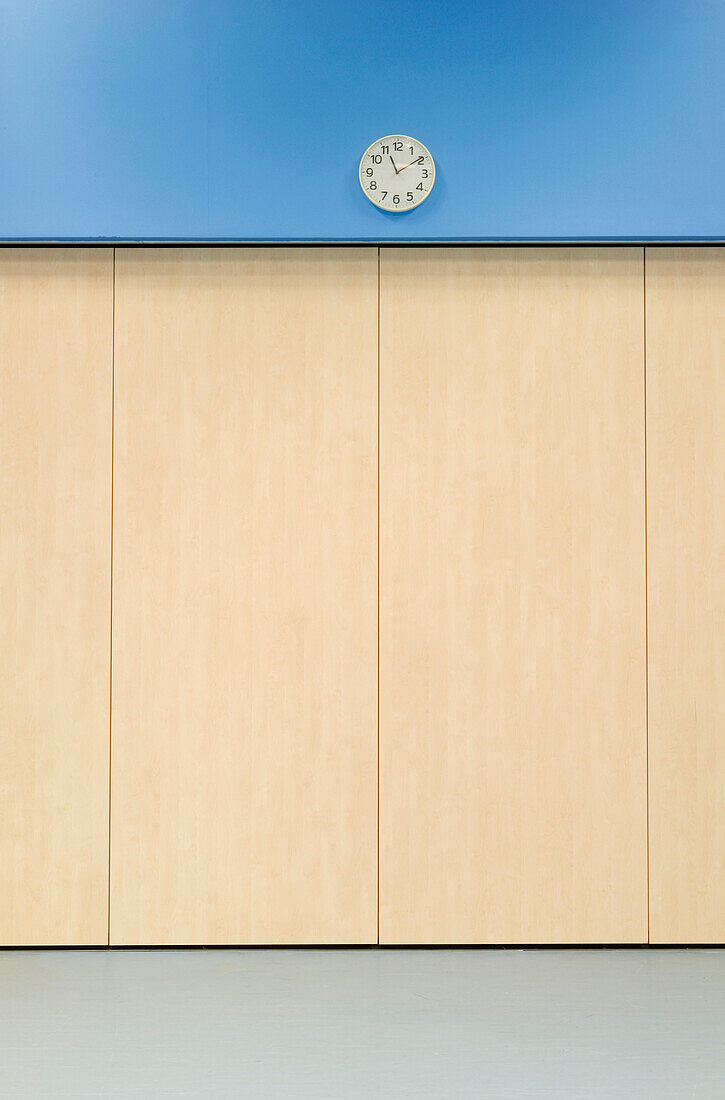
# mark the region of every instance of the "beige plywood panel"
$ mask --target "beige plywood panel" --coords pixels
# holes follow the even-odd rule
[[[649,676],[650,877],[651,936],[652,942],[695,943],[725,941],[725,248],[648,248],[646,258]]]
[[[0,945],[79,945],[107,943],[112,371],[112,249],[10,249],[0,251]]]
[[[373,942],[377,924],[377,249],[250,249],[118,250],[116,274],[116,410],[115,429],[111,918],[112,944]]]
[[[380,939],[387,943],[550,943],[639,942],[647,939],[646,830],[643,249],[390,249],[381,252],[380,667]]]

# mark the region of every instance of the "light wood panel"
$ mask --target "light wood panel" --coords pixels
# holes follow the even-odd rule
[[[646,257],[649,655],[650,896],[652,942],[722,942],[725,938],[725,248],[650,248]]]
[[[638,942],[647,939],[646,831],[644,428],[643,391],[643,249],[391,249],[381,250],[380,655],[380,938],[385,943]]]
[[[111,920],[112,944],[373,942],[376,938],[377,688],[377,250],[359,249],[194,249],[117,251],[116,303]]]
[[[112,393],[112,250],[12,249],[0,251],[0,945],[106,944],[107,939],[111,449]]]

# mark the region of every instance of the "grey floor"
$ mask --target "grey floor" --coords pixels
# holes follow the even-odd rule
[[[650,1098],[725,1097],[725,950],[367,950],[0,951],[0,1094],[1,1098],[160,1097],[234,1097],[246,1100],[404,1098]]]

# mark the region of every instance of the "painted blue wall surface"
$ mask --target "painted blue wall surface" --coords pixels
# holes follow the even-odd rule
[[[362,0],[2,0],[0,7],[0,239],[294,240],[725,239],[725,0]],[[356,177],[359,158],[370,141],[390,132],[410,133],[428,145],[437,163],[437,183],[431,198],[415,211],[398,216],[377,211],[363,196]]]

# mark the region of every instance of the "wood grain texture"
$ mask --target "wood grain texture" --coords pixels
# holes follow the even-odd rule
[[[725,941],[725,248],[649,248],[646,255],[649,679],[650,925],[652,942],[697,943]]]
[[[568,943],[645,941],[647,937],[646,830],[644,435],[643,384],[643,258],[641,249],[385,249],[381,265],[380,656],[380,939],[386,943]]]
[[[113,666],[111,940],[112,944],[373,942],[376,938],[377,688],[377,254],[375,249],[239,249],[125,250],[117,251]]]
[[[0,251],[0,945],[105,944],[107,940],[111,450],[112,394],[112,297],[113,255],[110,249],[13,249]]]

